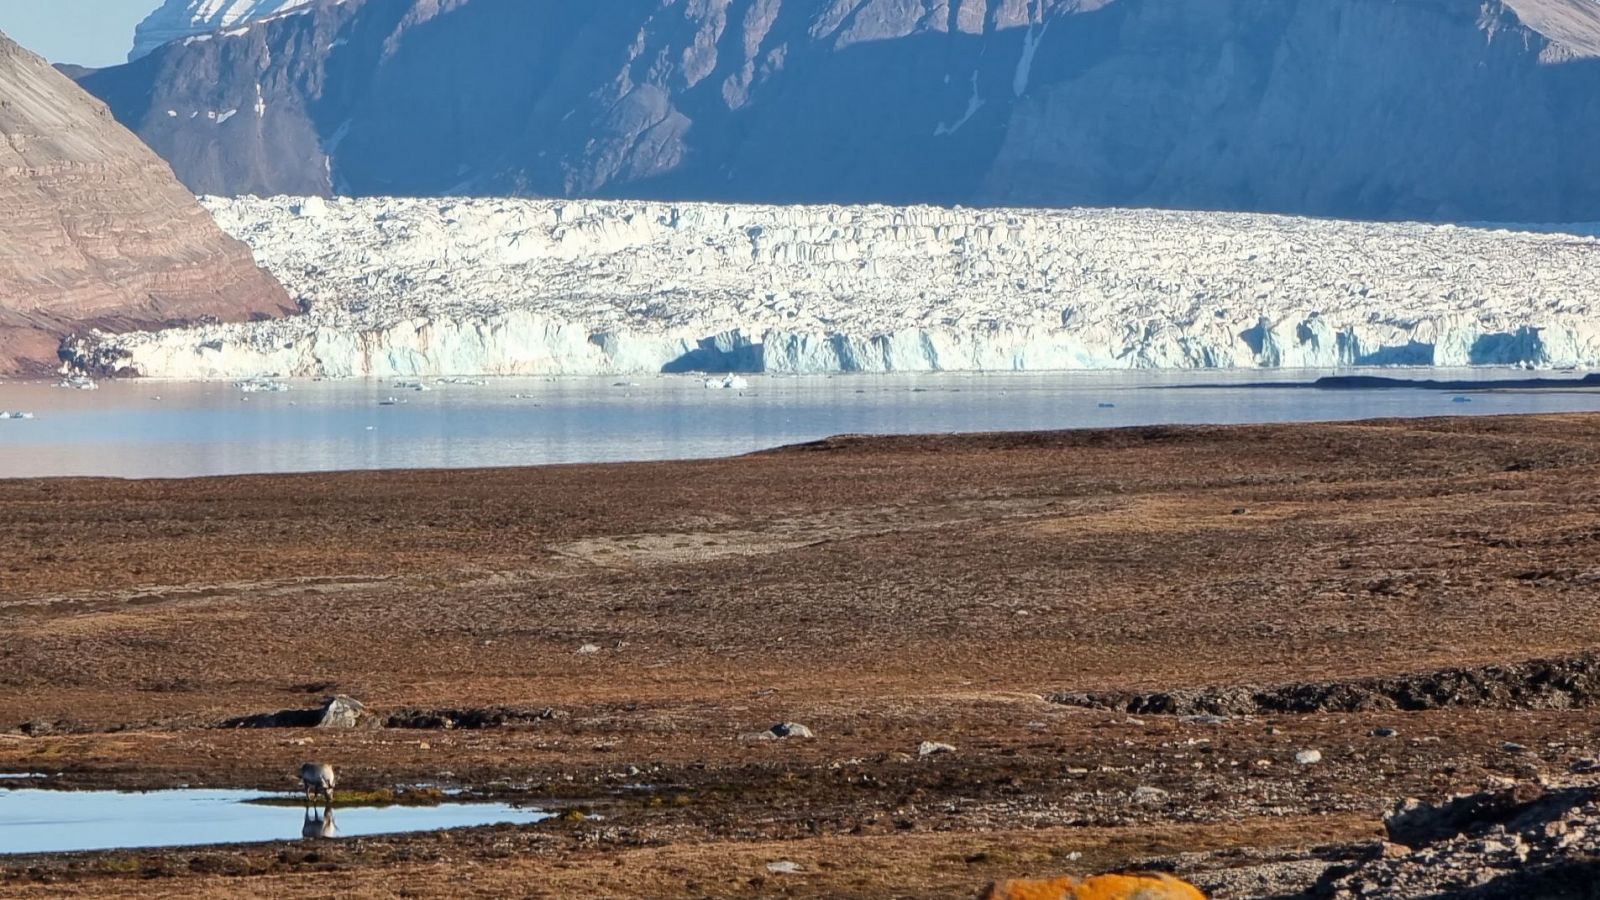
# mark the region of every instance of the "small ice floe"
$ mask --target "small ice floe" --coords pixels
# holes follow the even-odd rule
[[[471,386],[484,386],[488,384],[487,379],[477,378],[455,377],[446,377],[436,379],[436,384]]]
[[[0,411],[0,420],[12,420],[33,419],[35,415],[31,412],[11,411]]]
[[[243,393],[277,393],[286,392],[291,389],[287,384],[267,378],[256,377],[235,382],[235,386]]]
[[[60,388],[82,390],[98,390],[98,384],[90,377],[80,374],[70,374],[57,383],[56,387]]]
[[[704,385],[706,389],[746,390],[750,387],[747,379],[741,376],[730,375],[721,379],[713,378],[705,380]]]

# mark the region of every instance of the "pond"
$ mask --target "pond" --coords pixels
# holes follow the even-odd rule
[[[22,790],[0,790],[0,854],[15,854],[206,845],[301,839],[343,838],[502,824],[529,824],[548,818],[548,812],[500,803],[444,803],[434,806],[349,807],[332,811],[331,820],[319,809],[249,803],[264,796],[251,791],[186,789],[142,792]]]

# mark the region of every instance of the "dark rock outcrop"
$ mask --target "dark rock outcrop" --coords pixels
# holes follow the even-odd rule
[[[94,327],[122,330],[210,318],[236,320],[291,311],[293,306],[280,286],[256,266],[247,248],[223,233],[156,155],[113,119],[107,108],[41,59],[0,35],[0,230],[0,375],[54,368],[61,339],[69,333]]]
[[[288,709],[233,718],[223,721],[219,727],[232,729],[249,728],[320,728],[341,729],[380,724],[378,720],[368,714],[363,703],[347,695],[339,694],[327,698],[319,707],[312,709]]]
[[[574,4],[512,0],[325,0],[306,11],[167,45],[132,64],[86,75],[82,82],[173,164],[188,186],[204,193],[505,194],[793,202],[910,202],[1041,205],[1140,205],[1274,211],[1354,217],[1569,221],[1600,219],[1600,11],[1590,0],[593,0]]]
[[[1065,705],[1151,715],[1207,716],[1293,714],[1394,710],[1415,711],[1454,707],[1509,709],[1554,709],[1587,708],[1600,703],[1600,655],[1584,654],[1501,665],[1455,668],[1397,676],[1266,686],[1239,685],[1146,693],[1064,692],[1049,695],[1048,700]]]
[[[1593,786],[1548,787],[1528,783],[1508,790],[1453,798],[1436,806],[1405,800],[1386,823],[1393,842],[1380,846],[1370,859],[1342,871],[1334,869],[1308,894],[1320,900],[1431,898],[1469,900],[1584,900],[1595,896],[1600,879],[1600,809]]]

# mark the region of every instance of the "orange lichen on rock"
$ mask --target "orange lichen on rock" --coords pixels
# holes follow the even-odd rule
[[[1046,880],[1009,880],[990,884],[979,896],[978,900],[1206,900],[1205,895],[1192,885],[1163,874],[1112,874],[1091,877],[1083,880],[1068,877]]]

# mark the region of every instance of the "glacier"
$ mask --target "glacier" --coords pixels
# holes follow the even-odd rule
[[[171,378],[511,375],[631,375],[667,372],[829,373],[1167,368],[1334,368],[1356,366],[1586,366],[1600,363],[1599,289],[1587,274],[1600,258],[1600,240],[1584,231],[1336,221],[1253,214],[1103,209],[1047,210],[864,206],[787,206],[513,199],[202,198],[223,229],[243,241],[302,305],[296,317],[239,324],[206,324],[131,334],[90,333],[69,342],[69,359],[84,371]]]

